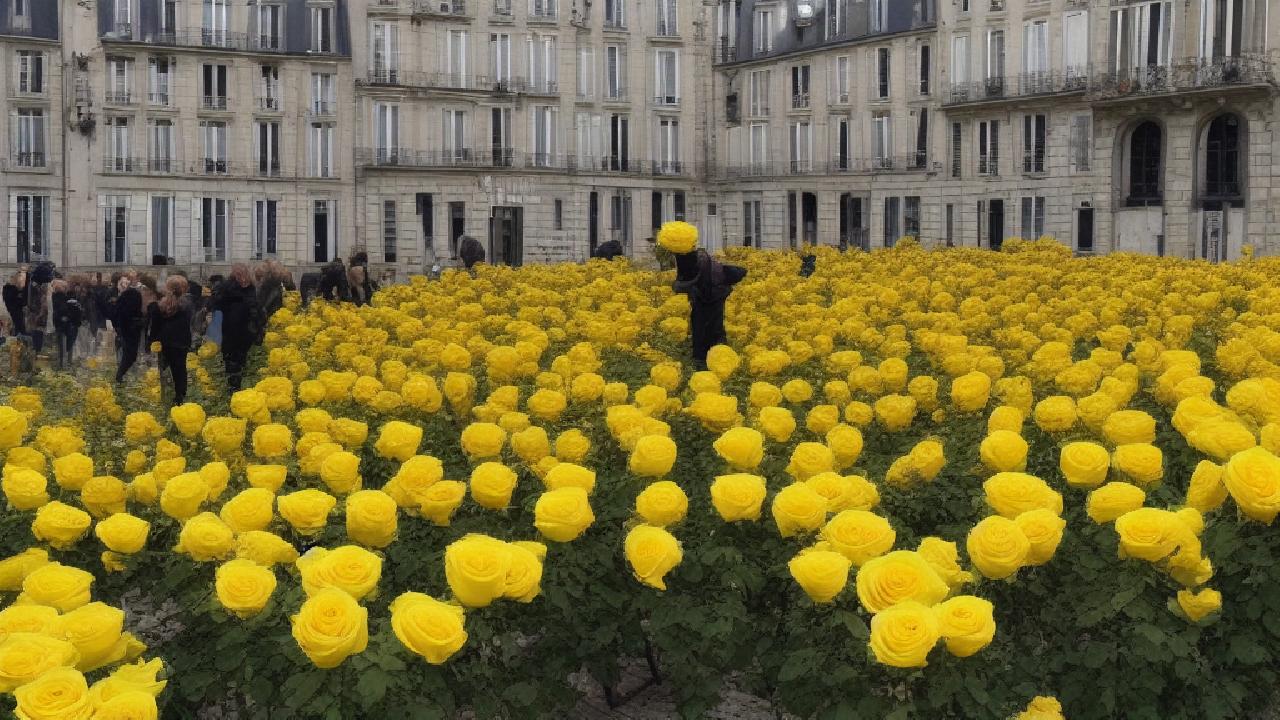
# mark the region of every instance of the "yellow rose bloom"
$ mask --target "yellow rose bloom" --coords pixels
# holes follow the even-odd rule
[[[637,496],[635,506],[636,512],[647,524],[664,528],[677,523],[684,519],[688,509],[688,497],[680,486],[670,481],[658,481],[650,484]],[[548,474],[548,479],[555,471]]]
[[[946,583],[921,556],[913,551],[899,550],[869,559],[860,566],[857,576],[856,585],[860,602],[868,612],[877,613],[901,602],[912,600],[931,606],[944,599],[951,590]]]
[[[312,488],[299,491],[281,496],[277,498],[277,508],[281,517],[297,532],[304,535],[314,535],[320,532],[327,523],[329,514],[337,504],[336,498],[322,491]]]
[[[800,532],[815,531],[825,523],[827,511],[827,499],[804,483],[798,482],[785,487],[775,495],[771,505],[771,512],[781,537],[791,537]]]
[[[170,409],[170,418],[181,434],[188,438],[194,438],[198,436],[203,428],[207,417],[203,408],[198,404],[189,402],[182,405],[175,406]]]
[[[984,373],[973,371],[956,378],[952,382],[950,393],[952,403],[959,412],[975,412],[985,407],[988,401],[991,388],[991,378]]]
[[[0,591],[7,592],[13,592],[21,590],[23,580],[34,570],[50,562],[48,552],[43,548],[29,548],[22,552],[0,560]]]
[[[861,432],[853,426],[842,424],[836,424],[825,433],[826,444],[833,454],[836,468],[844,470],[856,464],[864,448],[864,440]]]
[[[196,515],[209,496],[209,486],[198,472],[179,474],[164,484],[160,497],[160,508],[168,515],[176,520],[183,521]]]
[[[874,615],[871,620],[869,645],[877,662],[889,666],[903,668],[917,668],[927,666],[927,655],[936,645],[941,635],[940,624],[935,609],[913,601],[907,601],[896,605]]]
[[[42,474],[31,469],[15,466],[5,466],[3,476],[0,485],[11,507],[20,511],[34,510],[48,503],[50,499],[47,490],[47,478]]]
[[[280,424],[263,424],[255,428],[252,435],[252,442],[254,454],[262,458],[270,459],[283,457],[291,453],[293,449],[293,440],[292,433],[287,426]]]
[[[69,549],[85,535],[92,523],[92,517],[82,510],[58,501],[52,501],[39,508],[31,525],[33,535],[56,549],[65,550]]]
[[[1115,529],[1119,539],[1121,557],[1134,557],[1151,562],[1160,561],[1172,554],[1180,545],[1189,541],[1188,528],[1174,513],[1162,509],[1145,507],[1129,511],[1119,516],[1115,521]]]
[[[511,563],[511,551],[506,543],[485,535],[469,534],[446,547],[444,558],[446,579],[455,598],[466,607],[487,607],[493,600],[503,596]]]
[[[966,548],[970,559],[974,566],[985,576],[992,579],[1002,579],[1012,575],[1025,565],[1031,550],[1030,542],[1016,522],[1001,516],[989,516],[981,521],[972,528],[966,539]]]
[[[978,597],[966,595],[951,598],[937,605],[934,609],[937,615],[940,633],[945,642],[948,652],[957,657],[970,657],[990,644],[994,636],[996,629],[993,613],[994,607],[990,601]]]
[[[26,575],[22,582],[22,591],[18,603],[26,602],[53,607],[62,612],[69,612],[90,602],[90,589],[94,579],[93,575],[82,570],[53,562],[39,566]]]
[[[390,606],[392,630],[401,644],[433,665],[443,664],[464,646],[468,637],[465,627],[464,609],[457,605],[443,602],[420,593],[406,592],[396,598]]]
[[[535,527],[548,539],[558,542],[569,542],[580,536],[595,520],[586,491],[580,487],[571,486],[549,491],[542,494],[535,503]]]
[[[534,464],[551,453],[550,440],[546,430],[537,426],[531,426],[511,434],[511,448],[521,460],[529,464]]]
[[[770,406],[762,408],[759,412],[757,418],[757,427],[771,440],[778,443],[784,443],[788,441],[796,429],[796,422],[791,412],[784,408]]]
[[[1030,543],[1030,547],[1025,564],[1029,566],[1044,565],[1053,557],[1061,541],[1066,523],[1057,513],[1045,508],[1037,508],[1020,513],[1014,520]]]
[[[649,525],[638,525],[628,533],[624,542],[624,553],[635,577],[643,583],[659,590],[666,590],[664,576],[682,561],[682,552],[680,544],[666,529]]]
[[[917,548],[917,552],[939,575],[953,590],[958,587],[973,580],[972,574],[962,569],[958,563],[958,551],[956,543],[933,536],[922,538]]]
[[[657,242],[659,246],[676,255],[684,255],[692,252],[697,248],[699,236],[697,228],[689,223],[677,221],[663,223],[657,235]]]
[[[264,531],[250,531],[236,535],[235,543],[235,555],[237,559],[249,560],[265,567],[269,567],[278,564],[293,564],[299,557],[296,549],[289,543],[275,534]]]
[[[492,423],[472,423],[465,428],[462,434],[461,441],[463,449],[470,457],[478,459],[492,458],[500,455],[507,439],[507,432],[497,425]]]
[[[1110,465],[1110,453],[1101,445],[1090,442],[1074,442],[1063,446],[1060,452],[1059,466],[1068,484],[1077,488],[1091,488],[1099,486],[1106,480]]]
[[[556,464],[548,470],[542,479],[547,489],[553,490],[565,487],[580,487],[590,495],[594,490],[596,485],[596,473],[589,469],[572,463],[564,462]]]
[[[234,540],[234,531],[216,515],[210,512],[204,512],[185,521],[179,535],[179,542],[173,551],[189,555],[196,562],[206,562],[220,559],[230,554]]]
[[[731,474],[719,476],[714,480],[710,488],[710,494],[713,506],[722,519],[727,522],[746,520],[754,521],[759,520],[763,503],[767,493],[765,478],[748,474]]]
[[[1044,398],[1036,404],[1033,413],[1033,417],[1037,426],[1045,432],[1064,432],[1071,429],[1076,423],[1078,416],[1075,402],[1070,396],[1058,395]]]
[[[499,462],[487,462],[478,466],[473,470],[470,480],[470,492],[474,501],[483,507],[498,510],[508,507],[517,483],[517,477],[514,471]]]
[[[763,445],[764,439],[763,435],[755,429],[744,427],[737,427],[725,431],[713,444],[714,451],[735,470],[747,471],[754,470],[763,459],[764,453]]]
[[[1112,521],[1130,511],[1141,508],[1147,496],[1142,489],[1128,483],[1120,482],[1111,482],[1096,489],[1089,493],[1086,503],[1086,512],[1095,523],[1102,524]]]
[[[1205,588],[1195,594],[1185,589],[1178,592],[1176,597],[1177,603],[1189,620],[1193,622],[1198,622],[1210,614],[1218,611],[1222,603],[1221,593],[1213,589]]]
[[[29,429],[29,422],[25,414],[8,405],[1,405],[0,410],[0,450],[10,450],[21,445]]]
[[[74,665],[77,670],[88,672],[135,657],[145,650],[145,646],[128,633],[123,632],[125,615],[123,611],[100,602],[92,602],[59,616],[56,625],[55,636],[71,642],[79,653],[79,658]]]
[[[813,442],[803,442],[798,444],[793,451],[786,471],[796,480],[802,482],[820,473],[829,472],[835,468],[835,460],[833,452],[824,444]]]
[[[94,533],[105,546],[114,552],[125,554],[132,554],[141,551],[146,543],[150,528],[150,522],[124,512],[116,513],[97,523],[94,529]]]
[[[400,421],[391,421],[384,425],[375,444],[375,449],[379,456],[401,462],[405,461],[416,454],[422,439],[423,431],[421,427]]]
[[[56,459],[52,462],[55,480],[64,490],[79,491],[88,480],[93,476],[94,466],[92,459],[80,453],[72,453]]]
[[[628,463],[628,470],[637,476],[659,478],[669,473],[676,460],[677,448],[675,442],[668,437],[661,435],[646,435],[638,440],[630,455]]]
[[[983,485],[987,504],[999,514],[1010,519],[1030,510],[1044,508],[1059,516],[1063,508],[1063,500],[1061,494],[1054,490],[1039,478],[1021,472],[1000,472],[987,479]]]
[[[1192,447],[1219,461],[1227,460],[1234,455],[1257,445],[1257,439],[1252,431],[1240,422],[1223,418],[1214,418],[1199,424],[1186,435],[1186,439]]]
[[[1021,435],[1024,419],[1022,412],[1018,408],[1007,405],[1000,405],[993,410],[988,420],[987,427],[988,433],[1003,430]]]
[[[158,680],[157,676],[164,666],[162,660],[156,659],[118,666],[111,674],[95,683],[90,690],[93,701],[99,707],[123,695],[135,692],[145,693],[156,698],[167,685],[167,681]]]
[[[376,490],[363,490],[346,497],[346,527],[348,538],[367,547],[382,548],[391,544],[396,535],[398,524],[398,504],[389,494]]]
[[[201,434],[205,442],[214,453],[221,455],[227,455],[240,449],[243,443],[247,428],[247,422],[241,418],[223,417],[214,417],[207,420]]]
[[[419,511],[422,517],[430,520],[437,526],[446,527],[450,525],[452,515],[461,504],[467,492],[468,487],[466,483],[450,480],[441,480],[432,484],[423,491],[419,499]]]
[[[1201,512],[1206,513],[1218,508],[1224,502],[1228,495],[1228,491],[1223,481],[1224,473],[1224,468],[1208,460],[1202,460],[1197,465],[1190,478],[1185,504]]]
[[[555,441],[555,455],[562,462],[579,463],[585,459],[591,448],[590,440],[578,429],[570,429],[558,435]]]
[[[320,463],[320,478],[331,492],[338,495],[343,495],[357,491],[362,488],[362,477],[360,473],[360,457],[343,449],[326,455]]]
[[[197,471],[208,488],[208,498],[213,501],[220,497],[224,491],[230,479],[230,470],[226,463],[219,461],[214,461],[204,465]]]
[[[803,550],[789,561],[788,568],[792,576],[814,603],[823,604],[831,602],[847,586],[849,570],[852,564],[847,556],[838,552],[810,548]]]
[[[308,597],[297,614],[291,617],[292,634],[299,647],[317,668],[330,669],[339,666],[351,655],[363,652],[368,644],[367,610],[361,606],[347,593],[335,588],[327,588]]]
[[[98,717],[92,704],[86,680],[81,672],[69,667],[60,667],[56,664],[46,671],[31,674],[26,682],[15,688],[8,688],[5,692],[12,691],[16,702],[15,717],[19,720],[85,720],[91,716]],[[0,644],[0,652],[5,647]]]
[[[1125,444],[1117,447],[1113,453],[1112,464],[1115,469],[1140,484],[1147,485],[1160,481],[1163,475],[1163,456],[1161,451],[1158,447],[1148,444]]]
[[[1102,431],[1107,440],[1114,445],[1120,445],[1140,443],[1150,444],[1154,442],[1156,435],[1156,421],[1150,414],[1139,410],[1120,410],[1109,415],[1102,425]]]
[[[524,603],[532,602],[541,592],[541,579],[543,572],[543,563],[546,553],[546,545],[532,541],[506,543],[511,555],[502,597]]]
[[[989,434],[982,441],[979,447],[979,454],[984,465],[997,472],[1020,471],[1025,470],[1028,450],[1028,444],[1021,436],[1013,432],[1004,430],[998,430]]]
[[[365,444],[368,434],[368,427],[367,423],[346,418],[336,418],[329,424],[328,433],[340,444],[350,450],[358,449]]]
[[[58,620],[61,616],[55,608],[36,605],[11,605],[0,611],[0,637],[18,633],[30,633],[51,636],[56,632]]]
[[[896,432],[904,430],[911,425],[917,410],[917,405],[914,397],[898,395],[887,395],[878,399],[874,404],[875,417],[889,432]],[[846,408],[846,418],[848,409]]]
[[[821,530],[821,537],[830,545],[831,549],[841,554],[850,560],[852,564],[859,567],[872,559],[880,556],[891,550],[896,539],[896,532],[885,518],[864,510],[844,510],[829,520]]]
[[[287,478],[288,467],[281,465],[256,465],[249,465],[245,468],[246,480],[251,487],[264,489],[274,494],[278,492]]]
[[[316,547],[299,557],[295,564],[301,576],[304,591],[311,597],[325,588],[337,588],[348,593],[358,601],[373,594],[381,577],[382,565],[381,557],[363,548],[352,545],[345,545],[332,550]]]

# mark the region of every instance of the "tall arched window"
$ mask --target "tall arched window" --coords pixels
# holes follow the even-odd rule
[[[1223,200],[1237,200],[1242,198],[1242,187],[1240,167],[1240,120],[1235,114],[1224,114],[1216,117],[1210,122],[1205,138],[1204,173],[1204,197],[1208,199]]]
[[[1147,121],[1135,128],[1130,137],[1129,172],[1129,190],[1127,204],[1131,206],[1158,205],[1162,202],[1161,185],[1162,155],[1162,133],[1160,127],[1153,122]]]

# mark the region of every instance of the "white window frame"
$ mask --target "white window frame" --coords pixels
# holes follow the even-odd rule
[[[108,116],[104,123],[106,130],[107,170],[114,172],[128,172],[132,170],[131,145],[131,124],[129,116]]]
[[[202,36],[204,44],[222,47],[227,45],[228,38],[230,7],[230,0],[203,0],[202,25]]]
[[[493,82],[499,85],[509,85],[513,77],[512,62],[511,35],[507,33],[490,33],[490,62]]]
[[[232,236],[233,211],[231,200],[216,196],[198,196],[193,201],[194,228],[193,234],[198,242],[198,251],[202,262],[226,262],[229,242]]]
[[[445,84],[449,87],[462,88],[467,87],[468,57],[468,31],[459,29],[448,29],[445,34],[445,71],[447,75]]]
[[[148,135],[147,143],[148,151],[148,171],[155,173],[166,173],[173,172],[175,163],[176,127],[172,119],[168,118],[153,118],[148,119],[147,129]],[[165,132],[160,132],[163,127]]]
[[[680,148],[680,126],[678,118],[663,116],[658,118],[657,135],[656,141],[658,170],[663,174],[676,174],[681,171]]]
[[[171,105],[172,95],[174,62],[172,58],[165,56],[151,56],[148,60],[148,105],[165,107]]]
[[[176,196],[166,193],[156,193],[148,196],[147,210],[148,216],[148,226],[147,235],[151,256],[176,257],[176,232],[175,228],[176,220]],[[164,225],[158,223],[157,208],[157,201],[163,202]],[[157,238],[160,230],[167,230],[162,238]],[[163,247],[158,245],[157,239],[163,240]]]
[[[893,116],[888,113],[877,113],[872,116],[871,128],[872,140],[871,144],[874,167],[880,169],[892,167],[893,159]]]
[[[1036,240],[1044,235],[1046,210],[1046,197],[1041,195],[1021,196],[1019,203],[1019,234],[1025,240]]]
[[[48,54],[39,50],[19,49],[15,51],[15,89],[18,94],[30,96],[42,96],[47,93],[48,79]]]
[[[219,120],[202,120],[200,124],[200,132],[203,166],[203,173],[208,174],[225,174],[229,171],[228,160],[228,150],[229,126],[227,122]]]
[[[749,143],[749,159],[751,166],[756,173],[762,172],[766,168],[770,158],[769,153],[769,124],[759,122],[750,124]]]
[[[595,66],[594,49],[587,47],[578,48],[577,59],[577,98],[586,100],[594,98],[595,94]]]
[[[50,253],[51,196],[23,191],[10,194],[12,220],[10,224],[13,240],[13,258],[15,262],[26,263],[48,258]],[[25,258],[21,246],[21,237],[25,231],[27,244]]]
[[[850,104],[851,98],[850,82],[851,74],[851,57],[846,55],[842,55],[835,58],[833,67],[834,75],[832,104],[845,105]]]
[[[1085,78],[1088,72],[1089,60],[1089,43],[1088,10],[1077,10],[1064,13],[1063,18],[1063,62],[1064,74],[1069,80],[1073,78]]]
[[[274,198],[258,198],[253,201],[252,228],[252,240],[255,259],[271,258],[277,255],[279,247],[279,235],[280,201]]]
[[[532,152],[532,164],[536,167],[554,167],[558,146],[557,140],[559,108],[551,105],[540,105],[532,107],[530,127],[530,145]]]
[[[18,108],[11,111],[11,124],[13,136],[13,154],[15,167],[32,168],[44,168],[48,166],[48,116],[43,108]]]
[[[792,120],[789,126],[789,140],[791,171],[795,173],[804,173],[811,172],[813,168],[813,122],[807,118]]]
[[[1000,151],[1000,121],[994,120],[982,120],[975,123],[976,143],[978,168],[977,174],[981,176],[999,176]]]
[[[442,113],[442,149],[446,163],[460,163],[470,161],[472,153],[468,111],[454,108],[443,108]]]
[[[749,111],[752,117],[761,117],[768,116],[770,112],[770,100],[771,70],[753,70],[750,75],[750,90],[751,94]]]
[[[130,195],[101,195],[103,243],[100,248],[103,252],[103,262],[107,264],[123,264],[129,262],[129,245]]]
[[[371,81],[394,84],[399,82],[399,25],[392,22],[370,22],[370,65]]]
[[[311,122],[308,129],[309,139],[309,162],[310,176],[317,178],[332,178],[336,177],[334,158],[335,125],[330,122]]]
[[[311,114],[317,116],[324,116],[336,114],[336,76],[331,73],[312,73],[312,91]]]
[[[400,125],[400,104],[382,101],[375,101],[372,110],[373,143],[377,154],[376,162],[380,164],[390,164],[398,161],[401,151],[399,135]]]
[[[336,25],[338,21],[336,7],[331,4],[311,4],[309,8],[310,31],[309,44],[309,52],[320,54],[330,54],[335,52],[335,43]],[[325,24],[319,21],[327,14],[328,18],[327,33],[325,31]]]
[[[1049,129],[1047,115],[1043,113],[1029,113],[1023,115],[1022,123],[1023,145],[1023,172],[1027,174],[1042,174],[1046,172],[1048,150],[1047,146]],[[1040,144],[1038,156],[1036,149],[1037,139]],[[1038,131],[1042,131],[1041,137],[1037,138]]]
[[[678,51],[673,49],[660,49],[655,52],[655,87],[656,91],[655,104],[666,106],[677,106],[680,102],[680,56]]]
[[[283,171],[284,164],[281,157],[283,147],[282,132],[282,125],[278,120],[268,119],[260,119],[254,122],[254,161],[256,175],[264,177],[279,177]],[[266,138],[263,137],[265,130]]]
[[[605,46],[605,61],[604,65],[605,79],[605,100],[624,100],[627,96],[627,57],[626,46],[618,44],[611,44]]]
[[[1090,170],[1092,165],[1092,116],[1087,113],[1076,113],[1070,117],[1069,165],[1072,172],[1086,172]]]
[[[756,55],[769,53],[773,51],[774,14],[771,8],[755,8],[753,15],[753,50]]]

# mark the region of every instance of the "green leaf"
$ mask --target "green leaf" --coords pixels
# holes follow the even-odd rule
[[[538,694],[537,688],[533,684],[525,682],[520,682],[509,686],[503,691],[503,695],[509,703],[517,707],[531,707],[536,702]]]
[[[848,630],[854,639],[861,640],[867,640],[869,637],[869,629],[865,621],[856,612],[848,611],[839,611],[840,619]]]
[[[385,695],[390,676],[379,667],[371,665],[361,672],[357,683],[356,690],[365,709],[380,703]]]

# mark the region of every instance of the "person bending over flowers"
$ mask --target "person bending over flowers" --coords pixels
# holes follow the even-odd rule
[[[696,370],[707,370],[707,353],[714,345],[727,343],[725,324],[725,304],[734,286],[746,276],[747,272],[743,267],[721,263],[704,250],[697,248],[698,234],[696,227],[684,222],[671,222],[663,225],[658,234],[658,244],[675,255],[677,274],[672,286],[673,291],[688,295],[690,304],[690,325],[692,358]]]

